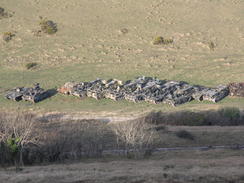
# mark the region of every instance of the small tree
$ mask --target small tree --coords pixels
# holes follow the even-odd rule
[[[129,155],[129,152],[132,151],[134,152],[135,158],[139,158],[143,153],[145,156],[145,153],[151,150],[151,146],[156,138],[156,131],[151,124],[146,123],[144,120],[134,120],[136,121],[132,121],[118,122],[112,125],[112,129],[117,137],[117,141],[118,145],[120,140],[121,141],[125,144],[126,154]]]
[[[8,150],[11,155],[11,159],[14,160],[15,165],[16,167],[16,171],[20,170],[21,166],[23,166],[23,151],[26,146],[31,143],[33,144],[37,144],[36,134],[34,134],[34,126],[33,115],[29,114],[21,113],[17,113],[17,115],[9,116],[11,115],[5,115],[1,116],[0,121],[0,143],[4,144],[4,145]]]

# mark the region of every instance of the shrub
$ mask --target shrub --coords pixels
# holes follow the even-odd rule
[[[166,39],[160,36],[158,37],[156,37],[153,41],[153,45],[167,45],[173,43],[173,39]]]
[[[216,46],[214,43],[214,42],[211,41],[211,43],[210,41],[208,45],[210,50],[213,51],[214,51],[214,50]]]
[[[39,24],[40,24],[41,28],[41,31],[45,33],[50,34],[50,35],[56,33],[57,31],[57,27],[56,23],[52,22],[54,21],[48,20],[45,18],[43,19],[41,16],[40,18],[41,20]]]
[[[27,70],[28,68],[28,70],[38,65],[36,64],[38,63],[32,62],[31,63],[27,63],[25,66]]]
[[[12,14],[10,14],[7,12],[6,12],[4,8],[0,7],[0,19],[3,18],[13,17],[12,16]]]
[[[157,112],[151,112],[144,117],[145,121],[151,124],[160,125],[158,124],[170,125],[174,125],[193,126],[199,126],[206,125],[206,119],[203,113],[198,112],[186,111],[180,111],[169,113],[164,113],[159,111]]]
[[[229,123],[233,125],[236,125],[238,122],[240,118],[241,114],[240,115],[240,110],[238,108],[232,107],[227,107],[223,108],[219,110],[219,115],[220,113],[221,117],[225,118],[228,122]]]
[[[189,132],[185,130],[180,130],[175,133],[177,137],[186,139],[190,140],[194,140],[194,136]]]
[[[3,16],[5,12],[3,11],[5,11],[4,8],[0,7],[0,16]]]
[[[189,111],[188,113],[186,110],[186,112],[182,114],[182,118],[179,118],[179,120],[182,120],[182,124],[184,125],[195,126],[199,126],[204,125],[205,119],[204,115],[200,113],[194,112]]]
[[[150,124],[157,125],[161,124],[165,121],[163,117],[164,117],[163,113],[160,111],[153,111],[147,114],[147,115],[140,119],[143,120]]]
[[[16,35],[10,32],[4,32],[3,35],[3,40],[7,42],[9,42],[12,38],[13,37]]]
[[[0,154],[2,154],[4,159],[0,158],[2,164],[9,161],[14,161],[16,167],[16,171],[20,170],[20,168],[23,164],[23,152],[24,150],[30,143],[33,144],[38,141],[37,140],[37,133],[34,132],[34,127],[35,129],[33,118],[34,117],[30,114],[26,114],[18,113],[17,115],[7,116],[0,116],[0,143],[4,150],[4,152],[3,153],[1,148],[0,150]]]

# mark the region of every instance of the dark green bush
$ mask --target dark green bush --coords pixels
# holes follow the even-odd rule
[[[209,42],[209,46],[208,44],[210,50],[213,51],[214,51],[214,50],[216,46],[214,43],[215,42],[210,41],[212,42]]]
[[[173,39],[166,39],[160,36],[158,37],[156,37],[153,41],[153,45],[165,45],[173,43]]]
[[[6,12],[4,8],[0,7],[0,19],[3,18],[13,17],[12,16],[12,14],[11,14],[7,12]]]
[[[205,118],[203,114],[195,112],[185,111],[187,112],[184,112],[180,118],[177,119],[179,120],[178,123],[180,125],[196,126],[200,126],[205,124]]]
[[[241,114],[239,109],[234,107],[227,107],[220,109],[219,112],[220,117],[223,118],[223,122],[224,122],[228,125],[237,125],[241,122],[240,121]]]
[[[50,35],[56,33],[57,31],[57,27],[56,23],[52,22],[54,21],[48,20],[46,18],[44,19],[41,17],[40,16],[41,20],[40,23],[39,23],[41,27],[41,31],[45,33],[50,34]]]
[[[4,32],[3,35],[3,40],[7,42],[9,42],[12,38],[13,37],[16,35],[11,32]]]
[[[18,142],[19,144],[20,140],[19,138],[11,138],[7,140],[7,146],[12,154],[17,154],[19,151],[19,147]]]
[[[27,70],[28,68],[28,70],[38,65],[37,63],[33,62],[31,63],[27,63],[25,66]]]

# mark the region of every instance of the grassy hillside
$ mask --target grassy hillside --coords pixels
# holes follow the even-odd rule
[[[139,75],[153,76],[163,79],[182,80],[190,83],[211,86],[243,81],[244,73],[243,51],[244,47],[243,34],[244,24],[242,20],[244,4],[241,0],[224,0],[220,2],[216,0],[208,1],[198,1],[172,0],[160,1],[156,0],[150,1],[142,0],[133,2],[128,0],[118,1],[109,0],[105,1],[95,0],[91,1],[87,0],[81,1],[50,0],[40,1],[24,0],[17,4],[14,0],[2,0],[0,6],[9,12],[13,13],[13,17],[0,19],[0,34],[10,31],[16,35],[7,43],[0,41],[0,91],[2,95],[5,90],[18,86],[29,86],[38,81],[46,89],[60,86],[68,81],[83,81],[92,80],[98,77],[106,79],[117,78],[122,80],[131,79]],[[216,108],[220,106],[236,106],[244,109],[244,98],[227,98],[217,104],[193,102],[176,108],[163,104],[155,105],[144,103],[135,104],[125,101],[115,102],[108,100],[96,101],[92,99],[86,99],[82,101],[76,98],[58,95],[34,105],[24,102],[16,103],[0,98],[0,107],[9,109],[18,108],[52,111],[58,110],[65,111],[99,111],[128,112],[133,110],[142,111],[156,109],[168,110]],[[57,23],[58,32],[53,35],[41,34],[41,37],[34,36],[33,31],[40,29],[39,22],[39,16],[45,17]],[[173,39],[173,43],[166,45],[153,45],[152,40],[158,36]],[[35,67],[29,70],[24,66],[33,62],[38,63]]]

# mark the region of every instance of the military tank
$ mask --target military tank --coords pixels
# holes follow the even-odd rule
[[[25,87],[17,87],[10,90],[6,92],[5,98],[10,100],[19,101],[21,100],[28,101],[35,103],[39,102],[43,100],[49,96],[48,92],[41,88],[40,87],[39,83],[34,84],[34,87],[29,88]]]

